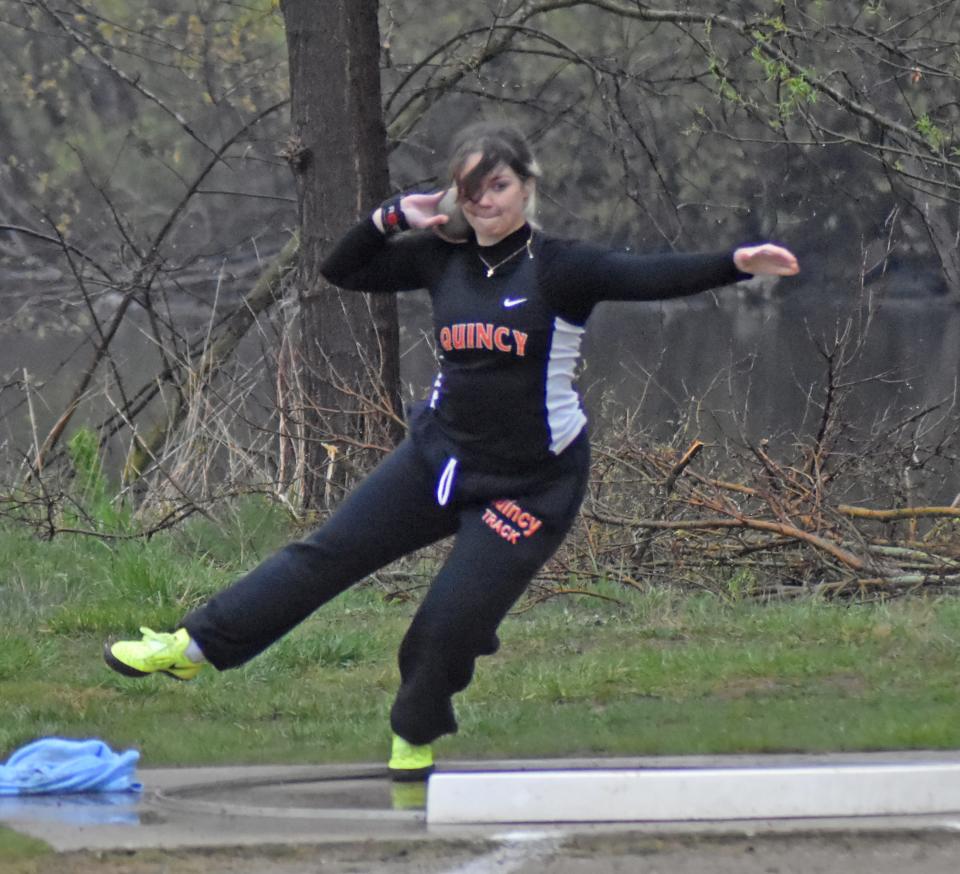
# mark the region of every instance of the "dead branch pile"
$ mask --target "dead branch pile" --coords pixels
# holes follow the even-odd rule
[[[550,568],[534,599],[575,591],[566,581],[586,578],[615,580],[638,588],[665,584],[704,589],[736,597],[786,597],[807,593],[886,597],[921,590],[940,590],[960,584],[960,494],[944,507],[911,502],[916,492],[904,482],[924,472],[942,486],[939,462],[956,463],[947,449],[956,437],[956,424],[941,431],[951,417],[940,417],[937,440],[927,447],[916,444],[917,431],[898,427],[879,428],[856,449],[852,437],[847,451],[827,451],[825,443],[795,444],[775,454],[769,442],[706,445],[696,438],[682,447],[654,446],[625,429],[595,448],[591,490],[577,530]]]

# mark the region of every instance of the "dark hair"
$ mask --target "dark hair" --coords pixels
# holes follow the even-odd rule
[[[454,140],[449,168],[451,181],[456,185],[460,199],[473,199],[479,191],[483,181],[491,171],[501,164],[508,166],[524,181],[540,176],[539,167],[523,134],[513,126],[491,122],[479,122],[464,129]],[[461,175],[466,160],[475,153],[481,153],[481,159],[467,175]]]

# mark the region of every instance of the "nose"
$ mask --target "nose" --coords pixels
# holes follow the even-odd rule
[[[480,192],[474,200],[474,203],[478,206],[485,206],[490,204],[490,192],[489,188],[485,188],[482,192]]]

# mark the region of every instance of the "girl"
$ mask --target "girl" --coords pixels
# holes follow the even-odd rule
[[[440,370],[428,400],[411,417],[409,436],[363,481],[320,529],[303,541],[290,544],[187,617],[173,634],[142,629],[143,638],[106,644],[105,657],[109,666],[130,677],[163,672],[183,680],[193,679],[206,661],[222,670],[247,662],[345,589],[396,558],[453,535],[452,548],[413,619],[399,649],[400,686],[390,714],[393,742],[389,768],[396,780],[421,780],[433,769],[432,741],[457,729],[451,698],[471,682],[476,658],[498,649],[497,627],[538,570],[558,548],[574,520],[586,488],[589,466],[586,418],[573,381],[585,325],[595,305],[603,301],[643,301],[691,295],[757,274],[794,275],[800,269],[792,252],[771,243],[712,254],[636,256],[589,243],[564,240],[542,233],[532,222],[539,169],[523,136],[511,127],[481,124],[461,133],[450,160],[450,192],[396,196],[348,232],[322,265],[325,277],[339,287],[383,294],[427,287],[431,296]]]

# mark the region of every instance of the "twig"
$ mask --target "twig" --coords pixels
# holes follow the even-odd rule
[[[837,507],[838,512],[853,518],[873,519],[879,521],[892,521],[924,517],[960,517],[960,506],[951,506],[943,507],[937,506],[897,508],[891,509],[872,509],[842,504]]]

